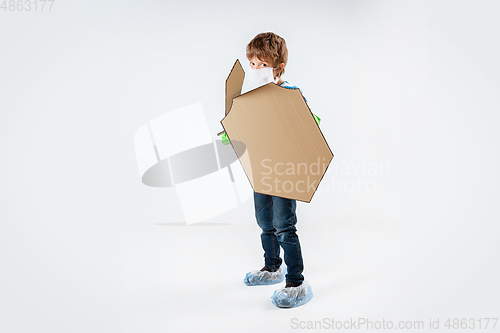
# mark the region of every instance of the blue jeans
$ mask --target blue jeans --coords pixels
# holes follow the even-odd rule
[[[282,263],[280,256],[280,244],[284,251],[284,260],[287,266],[286,281],[297,283],[301,283],[304,279],[302,274],[303,270],[303,262],[300,244],[295,225],[297,223],[296,210],[296,200],[273,196],[254,192],[255,215],[258,224],[262,230],[261,236],[262,246],[264,251],[265,265],[274,271],[278,269]]]

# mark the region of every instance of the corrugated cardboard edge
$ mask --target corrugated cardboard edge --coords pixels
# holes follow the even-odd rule
[[[311,117],[318,128],[321,135],[329,151],[330,151],[331,157],[327,164],[327,166],[322,176],[318,181],[318,185],[315,190],[311,197],[308,201],[297,199],[296,200],[304,202],[309,203],[313,200],[312,199],[316,193],[318,188],[319,188],[319,185],[327,172],[328,169],[333,159],[334,155],[318,124],[317,124],[313,114],[301,92],[300,89],[292,89],[294,90],[298,90],[299,93],[302,97],[303,101],[305,105],[308,109]],[[221,125],[224,129],[225,132],[226,130],[222,122],[227,116],[231,109],[233,104],[233,100],[238,97],[241,96],[241,87],[240,90],[240,94],[239,94],[231,100],[231,105],[224,118],[220,121]],[[249,176],[245,174],[249,182],[252,187],[253,190],[256,191],[255,190],[252,183],[248,177]],[[256,89],[260,89],[274,83],[270,83],[258,88]],[[227,132],[225,133],[227,134],[233,149],[235,149]],[[291,89],[287,88],[276,85],[278,87],[282,89],[290,90]],[[242,166],[243,168],[243,165],[240,160],[241,167]],[[272,196],[281,197],[278,195],[274,195]],[[250,91],[242,95],[245,95],[251,91]],[[233,68],[233,70],[235,65],[236,66],[236,62]],[[239,63],[238,59],[237,63]],[[231,74],[233,71],[232,69]],[[256,192],[259,193],[261,192]]]
[[[309,203],[311,202],[319,187],[319,185],[327,172],[328,169],[333,159],[334,155],[331,149],[328,144],[327,140],[325,139],[324,135],[316,122],[315,118],[304,97],[302,94],[300,89],[292,89],[294,90],[298,90],[299,93],[302,97],[303,101],[305,105],[308,109],[310,113],[311,118],[313,118],[314,122],[318,128],[321,135],[327,147],[331,154],[332,155],[330,160],[329,160],[326,168],[325,171],[322,176],[319,180],[318,182],[318,186],[316,188],[309,201],[298,200],[304,202]],[[278,88],[290,90],[289,88],[282,87],[277,85]],[[273,196],[281,197],[282,196],[274,195]],[[271,83],[269,84],[273,84],[275,83]]]
[[[226,87],[225,114],[226,116],[229,112],[232,104],[233,99],[238,96],[241,95],[241,91],[245,74],[243,69],[238,59],[237,59],[234,64],[228,77],[226,80]]]
[[[310,203],[310,202],[316,193],[318,188],[319,188],[319,185],[327,172],[328,169],[335,155],[333,153],[321,129],[317,123],[311,110],[309,106],[301,92],[299,88],[298,90],[304,100],[305,105],[306,105],[310,112],[311,117],[313,118],[326,145],[332,156],[328,163],[326,168],[321,178],[319,179],[317,188],[315,190],[309,201],[302,201],[305,202]],[[280,87],[284,89],[290,89],[288,88]]]

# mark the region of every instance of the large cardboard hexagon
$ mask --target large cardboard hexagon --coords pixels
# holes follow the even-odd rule
[[[310,202],[333,157],[333,154],[326,141],[299,89],[287,89],[271,83],[245,93],[241,94],[244,72],[238,59],[226,81],[226,114],[221,123],[230,141],[255,192],[307,202]]]

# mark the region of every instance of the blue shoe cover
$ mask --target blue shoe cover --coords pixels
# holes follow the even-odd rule
[[[312,299],[313,295],[312,290],[308,282],[304,280],[300,286],[296,287],[283,288],[279,290],[275,290],[274,294],[271,296],[272,302],[275,306],[282,308],[291,308],[300,306],[306,303]]]
[[[279,283],[284,281],[287,270],[284,264],[282,264],[277,272],[259,271],[255,270],[247,273],[244,279],[244,283],[248,286],[261,285],[270,285]]]

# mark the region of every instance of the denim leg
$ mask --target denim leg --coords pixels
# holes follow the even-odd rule
[[[282,262],[280,255],[280,246],[276,234],[275,235],[276,230],[273,225],[273,203],[272,196],[254,192],[254,196],[255,214],[258,225],[262,229],[261,238],[262,246],[264,251],[265,265],[269,267],[272,271],[278,270]]]
[[[273,211],[274,215],[273,220],[273,224],[276,231],[276,235],[279,242],[284,251],[284,259],[287,266],[288,272],[286,276],[286,281],[300,283],[304,280],[303,271],[303,262],[300,244],[295,225],[297,223],[296,210],[296,200],[273,196]]]

